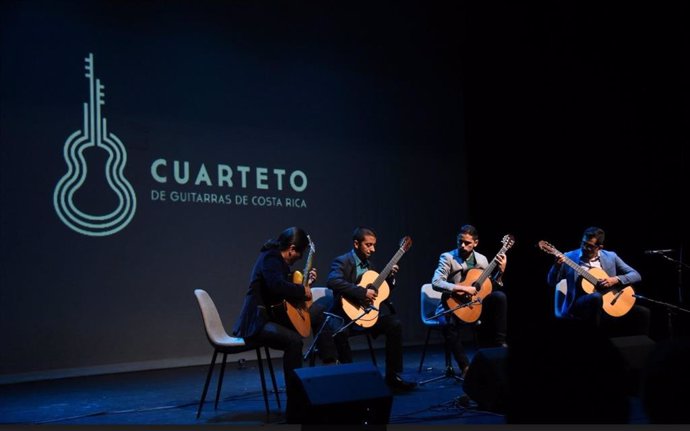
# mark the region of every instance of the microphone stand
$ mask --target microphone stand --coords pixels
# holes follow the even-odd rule
[[[360,315],[353,319],[345,325],[342,326],[331,336],[334,337],[348,328],[354,323],[359,320],[370,312],[374,310],[378,311],[379,310],[375,307],[371,306],[367,306]]]
[[[454,312],[455,310],[476,304],[481,304],[481,298],[477,298],[469,302],[460,304],[454,307],[436,314],[436,315],[429,317],[429,319],[435,319],[439,317],[451,313],[449,312]]]
[[[442,375],[418,382],[419,385],[422,385],[447,378],[452,378],[458,381],[464,381],[464,376],[457,376],[452,365],[451,356],[451,352],[444,344],[446,369]],[[461,308],[467,307],[476,304],[481,304],[481,298],[477,298],[469,302],[461,304],[438,313],[428,318],[431,320],[439,318],[438,317],[446,315],[455,311]]]
[[[677,276],[678,294],[678,298],[680,304],[684,303],[683,299],[682,290],[683,283],[682,280],[682,274],[683,268],[690,268],[690,265],[686,264],[682,262],[682,256],[683,250],[681,247],[680,252],[679,260],[677,260],[668,256],[664,253],[659,253],[663,258],[677,265]]]
[[[320,327],[313,339],[308,349],[303,358],[304,362],[311,356],[315,353],[316,343],[327,324],[332,317],[335,317],[342,320],[342,317],[331,314],[333,313],[324,312],[326,318]]]
[[[673,340],[673,330],[672,319],[673,311],[679,311],[687,313],[690,313],[690,310],[665,302],[645,297],[637,294],[633,294],[633,297],[640,299],[659,305],[666,307],[667,313],[669,337]]]

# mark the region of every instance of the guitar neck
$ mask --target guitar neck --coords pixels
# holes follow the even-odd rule
[[[379,274],[373,283],[374,287],[378,289],[383,282],[389,275],[392,270],[393,266],[397,263],[405,252],[401,247],[393,257]]]
[[[595,285],[598,283],[598,280],[584,268],[566,256],[562,253],[557,250],[554,254],[559,257],[563,257],[565,263],[574,270],[577,274],[581,276],[589,282]]]
[[[304,270],[304,274],[305,276],[311,271],[313,259],[313,253],[311,252],[309,252],[305,265]]]
[[[310,250],[306,260],[305,266],[303,272],[304,281],[304,285],[308,285],[309,276],[309,272],[311,271],[313,259],[313,252],[314,251]]]
[[[499,252],[494,257],[488,266],[484,269],[482,273],[478,278],[475,283],[481,286],[484,282],[493,272],[498,264],[497,260],[497,256],[506,252],[508,247],[503,246]]]

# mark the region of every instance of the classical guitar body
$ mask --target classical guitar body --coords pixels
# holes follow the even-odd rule
[[[311,301],[302,301],[300,302],[284,300],[283,303],[285,316],[296,331],[303,337],[308,337],[311,333],[311,323],[309,311],[308,311]],[[304,278],[299,271],[294,271],[292,282],[296,284],[302,284]]]
[[[295,271],[292,278],[292,282],[296,284],[303,284],[304,282],[304,275],[299,271]],[[308,300],[301,303],[308,310],[311,306],[313,302],[312,300]]]
[[[380,306],[383,301],[389,297],[390,293],[390,289],[385,279],[379,287],[377,296],[371,305],[376,308],[369,311],[361,317],[357,319],[366,309],[366,307],[356,304],[345,298],[342,302],[342,307],[346,315],[352,320],[356,319],[355,323],[364,328],[368,328],[374,325],[378,319]],[[373,284],[379,275],[376,271],[369,270],[363,274],[358,285],[365,289],[369,284]]]
[[[309,311],[304,302],[300,303],[290,302],[292,301],[284,300],[282,302],[271,306],[271,311],[274,320],[287,327],[291,327],[303,337],[308,337],[311,333],[311,323]]]
[[[312,300],[304,301],[297,301],[283,300],[282,303],[273,306],[272,310],[276,318],[288,326],[292,326],[302,337],[308,337],[311,333],[311,322],[309,310],[312,304]],[[306,285],[305,280],[312,268],[313,257],[315,252],[315,246],[309,235],[307,235],[309,242],[309,251],[305,265],[304,272],[294,271],[292,277],[293,284],[302,284]]]
[[[492,293],[492,285],[490,276],[498,266],[497,256],[504,254],[514,245],[515,241],[514,235],[507,234],[502,237],[502,247],[496,255],[485,269],[473,268],[468,270],[463,281],[459,283],[462,286],[473,286],[478,292],[474,295],[452,293],[445,301],[446,306],[461,320],[468,323],[472,323],[477,321],[481,315],[483,299]]]
[[[605,292],[602,292],[603,310],[612,317],[619,317],[628,313],[634,305],[636,300],[634,296],[635,293],[631,286],[625,286],[620,288],[615,287]],[[592,268],[587,271],[596,279],[600,280],[608,277],[608,275],[603,269],[597,268]],[[580,279],[581,287],[588,294],[596,290],[595,285],[583,277]]]
[[[446,305],[451,309],[461,306],[453,311],[456,317],[465,322],[470,323],[476,322],[479,318],[481,314],[483,301],[492,291],[491,280],[487,278],[479,285],[479,279],[484,271],[474,268],[468,271],[465,278],[460,284],[464,286],[474,286],[477,290],[477,294],[473,296],[467,295],[453,294],[447,298]]]

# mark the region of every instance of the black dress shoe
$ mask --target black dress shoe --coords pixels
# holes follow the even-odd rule
[[[390,376],[386,377],[386,383],[389,387],[391,389],[395,391],[407,391],[411,390],[417,386],[416,382],[405,381],[402,377],[397,374]]]

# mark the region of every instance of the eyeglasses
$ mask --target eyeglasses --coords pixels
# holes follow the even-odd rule
[[[582,244],[582,248],[591,251],[595,250],[599,248],[599,245],[597,244],[592,244],[585,241],[582,241],[581,246]]]

